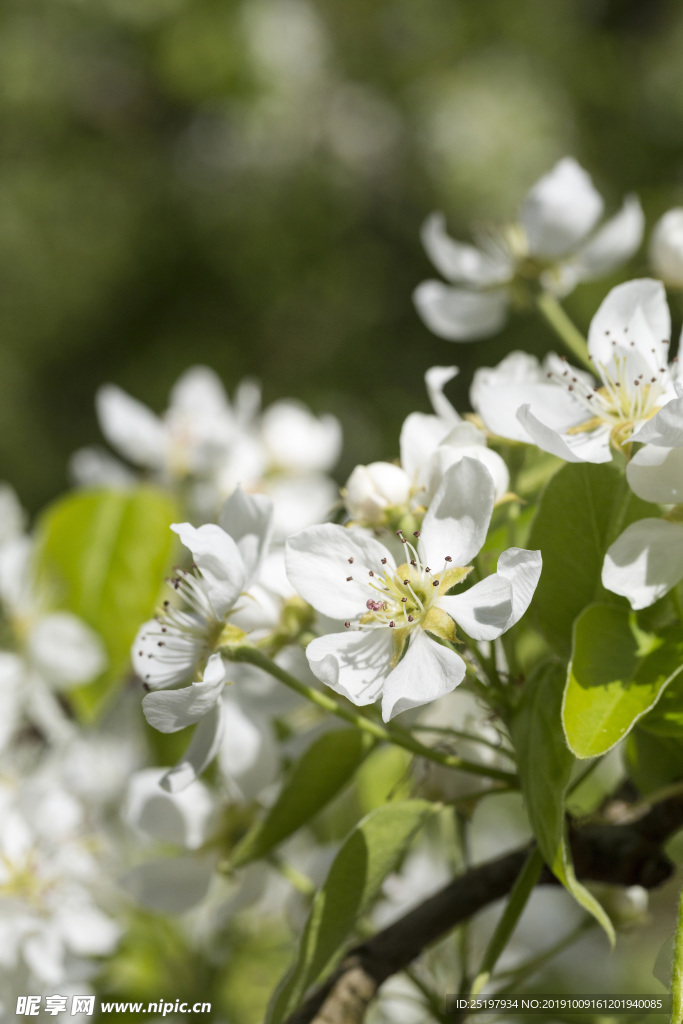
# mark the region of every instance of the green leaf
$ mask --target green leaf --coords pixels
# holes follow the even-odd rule
[[[655,735],[644,730],[643,726],[646,719],[643,719],[629,735],[626,745],[626,762],[629,774],[640,791],[645,795],[683,779],[683,735],[679,738]]]
[[[628,524],[645,516],[658,514],[657,507],[642,501],[631,492],[622,473],[613,465],[567,464],[549,482],[542,496],[527,547],[543,551],[543,569],[532,606],[539,627],[556,651],[566,656],[570,648],[573,622],[586,606],[596,601],[624,604],[624,600],[605,591],[601,584],[601,573],[606,550]]]
[[[678,674],[666,688],[654,707],[643,717],[639,724],[641,728],[658,736],[676,738],[683,742],[683,674]]]
[[[284,979],[274,997],[267,1020],[269,1024],[280,1024],[301,1002],[310,986],[329,968],[340,953],[340,949],[358,919],[370,906],[379,893],[384,878],[397,867],[412,839],[428,818],[439,810],[440,806],[421,800],[412,800],[386,805],[370,813],[352,831],[334,860],[325,883],[315,896],[303,934],[295,963]]]
[[[234,868],[262,857],[311,819],[340,792],[352,777],[374,744],[373,738],[355,729],[341,729],[324,734],[309,747],[294,767],[275,802],[263,820],[250,830],[234,850],[229,860],[229,867]]]
[[[594,916],[607,933],[610,943],[614,945],[614,932],[611,922],[600,904],[576,878],[566,835],[565,799],[575,759],[567,746],[562,727],[561,712],[565,670],[559,665],[551,665],[526,681],[522,697],[511,722],[511,731],[518,758],[518,771],[529,820],[540,850],[548,866],[581,906]]]
[[[605,753],[627,734],[633,726],[657,701],[665,687],[683,671],[683,632],[679,626],[661,630],[660,636],[645,634],[636,627],[634,614],[625,609],[603,605],[593,605],[586,609],[575,622],[573,650],[563,704],[563,719],[567,741],[578,758],[589,758]]]
[[[120,683],[129,666],[130,646],[140,625],[153,614],[175,539],[169,528],[175,517],[175,506],[165,493],[149,487],[126,490],[90,490],[71,493],[47,508],[38,524],[38,571],[51,582],[63,607],[78,615],[103,637],[110,663],[105,674],[91,684],[72,690],[71,697],[75,710],[86,722],[96,717],[113,691]]]

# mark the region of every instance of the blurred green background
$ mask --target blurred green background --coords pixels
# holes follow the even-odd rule
[[[431,336],[412,309],[411,290],[432,271],[418,241],[420,222],[435,207],[447,212],[451,232],[464,238],[469,221],[511,217],[526,189],[560,157],[571,153],[589,169],[613,212],[625,191],[639,192],[650,221],[683,197],[683,4],[678,0],[198,0],[1,0],[0,22],[0,476],[11,480],[33,509],[65,487],[67,457],[75,447],[100,439],[92,400],[97,385],[110,379],[161,411],[174,378],[192,362],[208,362],[231,389],[244,374],[262,377],[267,401],[290,394],[342,417],[347,442],[340,478],[357,462],[396,455],[400,422],[410,410],[427,406],[421,375],[433,363],[458,363],[464,372],[452,393],[464,404],[474,365],[493,363],[514,346],[541,352],[555,345],[548,329],[531,316],[517,318],[499,339],[457,346]],[[609,283],[602,281],[571,296],[567,307],[584,327]],[[622,276],[647,270],[643,253]]]

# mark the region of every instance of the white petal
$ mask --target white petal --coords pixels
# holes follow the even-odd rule
[[[651,279],[638,279],[619,285],[611,290],[600,306],[591,323],[588,336],[588,350],[597,368],[602,365],[610,366],[613,360],[615,347],[611,342],[616,341],[619,349],[636,357],[651,374],[658,374],[660,366],[666,365],[671,326],[665,290],[661,282]]]
[[[384,681],[389,673],[393,649],[392,631],[388,627],[360,631],[356,630],[330,634],[313,640],[305,650],[312,671],[317,678],[358,706],[372,704],[381,692]]]
[[[74,452],[69,459],[69,476],[76,485],[86,487],[100,487],[123,488],[128,487],[136,482],[136,476],[131,470],[115,457],[105,450],[97,447],[84,447]]]
[[[506,629],[513,613],[512,587],[509,580],[496,573],[479,582],[463,593],[438,598],[436,604],[450,615],[459,626],[471,637],[476,640],[493,640],[502,634]]]
[[[215,865],[213,857],[199,857],[194,854],[147,862],[139,865],[122,878],[123,886],[137,903],[153,910],[168,914],[181,914],[200,903],[207,893]]]
[[[23,532],[26,520],[26,516],[14,489],[9,484],[2,482],[0,486],[0,544],[4,544],[9,540],[18,536]]]
[[[131,648],[131,657],[136,674],[151,689],[158,689],[190,681],[195,674],[198,663],[208,653],[206,639],[202,636],[206,624],[197,616],[192,616],[188,614],[186,618],[196,628],[181,633],[169,632],[162,634],[159,622],[155,619],[143,623],[138,632]],[[159,647],[159,642],[163,643],[163,648]]]
[[[451,556],[453,566],[466,567],[482,547],[486,537],[494,503],[494,481],[483,463],[474,458],[466,458],[450,467],[445,473],[440,486],[424,518],[418,546],[424,561],[437,571],[441,571],[446,556]]]
[[[518,410],[517,417],[529,437],[541,449],[569,462],[579,462],[602,463],[611,461],[612,457],[609,440],[609,428],[598,427],[593,431],[571,435],[567,434],[562,435],[559,431],[541,422],[531,411],[529,405],[524,405]]]
[[[224,417],[230,414],[228,399],[222,383],[215,371],[205,365],[196,365],[183,372],[173,387],[170,396],[170,407],[190,416],[195,415],[204,418],[209,416]]]
[[[497,573],[509,580],[512,586],[512,614],[507,624],[508,629],[518,621],[527,610],[539,581],[542,568],[542,555],[540,551],[516,548],[510,548],[500,555],[497,565]]]
[[[201,719],[196,727],[191,741],[183,757],[176,766],[166,773],[160,784],[165,791],[172,793],[178,793],[195,781],[217,754],[222,740],[223,714],[223,702],[219,700],[213,705],[208,713]]]
[[[646,518],[630,525],[611,546],[606,554],[602,572],[602,583],[609,590],[626,597],[634,609],[648,607],[665,594],[683,577],[683,525],[658,519]]]
[[[23,944],[23,955],[29,970],[45,983],[52,984],[59,984],[64,981],[65,972],[64,961],[65,950],[62,939],[54,927],[45,922],[40,930],[27,938]]]
[[[438,489],[446,469],[465,458],[473,458],[481,461],[493,478],[495,491],[494,501],[499,501],[509,490],[509,471],[502,457],[483,443],[466,444],[448,443],[461,428],[456,428],[445,442],[437,448],[430,459],[427,486],[427,503]],[[480,434],[472,424],[466,424],[479,434]],[[462,436],[467,436],[463,430]]]
[[[165,464],[167,449],[167,441],[166,432],[160,419],[148,408],[115,385],[103,385],[96,394],[96,408],[102,432],[110,444],[134,464],[152,468],[160,468]]]
[[[211,791],[200,780],[181,793],[171,794],[161,789],[160,783],[165,773],[164,768],[148,768],[134,773],[129,782],[122,813],[123,819],[134,830],[160,842],[172,843],[190,849],[195,849],[202,845],[208,838],[215,814],[215,803]]]
[[[373,595],[368,586],[370,569],[375,573],[383,571],[382,559],[386,559],[386,570],[395,569],[395,563],[389,551],[379,542],[362,530],[345,528],[335,524],[324,524],[306,529],[288,539],[286,546],[286,565],[289,579],[301,596],[320,612],[336,619],[352,619],[364,614],[366,602]]]
[[[426,252],[431,261],[444,277],[454,282],[479,287],[483,287],[504,282],[512,276],[512,262],[502,257],[497,260],[473,246],[455,241],[447,234],[444,215],[436,211],[425,220],[421,232],[421,239]]]
[[[435,280],[428,280],[420,284],[413,293],[413,300],[417,310],[426,326],[436,335],[450,341],[473,341],[496,334],[503,326],[507,317],[508,298],[506,292],[500,289],[483,292],[477,292],[449,286]]]
[[[98,635],[80,619],[68,612],[57,612],[40,619],[30,634],[29,645],[31,659],[43,678],[60,687],[83,684],[92,680],[106,668],[107,658],[103,644]]]
[[[563,158],[532,187],[525,200],[520,215],[520,220],[526,231],[532,255],[551,258],[564,255],[590,233],[602,214],[603,202],[586,171],[572,158]]]
[[[522,405],[528,404],[536,415],[555,429],[564,430],[586,419],[586,411],[568,392],[547,380],[547,370],[541,366],[536,358],[525,353],[513,352],[495,368],[480,368],[475,372],[470,397],[473,406],[491,432],[499,436],[528,443],[530,439],[528,434],[517,418],[517,412]]]
[[[235,697],[224,697],[224,729],[222,742],[218,755],[218,765],[229,794],[242,801],[257,799],[263,790],[277,780],[281,768],[279,748],[269,724],[258,713],[247,714]]]
[[[388,721],[396,715],[406,710],[426,704],[453,690],[465,677],[466,665],[459,655],[428,637],[421,628],[412,633],[407,653],[386,679],[382,704],[382,714],[384,721]]]
[[[197,722],[207,714],[219,699],[226,682],[226,670],[220,654],[213,654],[207,664],[202,681],[193,682],[190,686],[174,691],[157,691],[146,695],[142,702],[143,711],[147,720],[152,727],[164,733],[173,733]]]
[[[93,905],[74,906],[66,905],[60,915],[60,928],[71,953],[77,956],[106,956],[113,953],[122,935],[122,928]]]
[[[683,398],[677,398],[669,402],[637,431],[633,435],[632,440],[664,447],[678,447],[683,446]]]
[[[14,731],[18,727],[20,720],[20,700],[22,685],[25,679],[25,668],[21,658],[8,652],[0,651],[0,751],[2,751]]]
[[[263,438],[275,467],[296,472],[326,472],[333,468],[340,454],[342,445],[342,432],[340,422],[332,415],[315,416],[304,404],[293,400],[280,400],[269,407],[264,413],[262,419]]]
[[[443,393],[444,386],[451,380],[458,375],[459,369],[454,366],[445,367],[441,366],[434,366],[427,370],[425,374],[426,390],[435,414],[447,422],[457,423],[461,422],[461,418],[451,403]]]
[[[413,486],[418,486],[424,482],[430,457],[449,432],[449,426],[441,417],[415,412],[408,415],[402,425],[400,436],[400,450],[401,464]]]
[[[275,477],[264,482],[274,503],[274,534],[276,540],[281,541],[302,529],[328,520],[338,501],[339,493],[336,483],[329,477],[322,474],[311,473],[302,475]]]
[[[675,287],[683,287],[683,208],[674,208],[663,215],[654,227],[650,242],[650,259],[655,273],[669,285]]]
[[[345,504],[351,518],[366,523],[381,523],[384,512],[389,508],[405,506],[410,499],[411,481],[405,471],[394,463],[376,462],[366,466],[360,465],[355,467],[348,480],[343,491]]]
[[[272,536],[273,522],[273,502],[268,496],[257,494],[246,494],[238,486],[224,504],[219,515],[219,525],[237,544],[245,567],[247,583],[255,578]]]
[[[588,243],[581,248],[577,256],[579,279],[588,280],[611,272],[629,259],[636,252],[642,240],[644,227],[644,215],[639,199],[634,195],[628,195],[625,200],[620,211],[605,222]]]
[[[171,529],[178,534],[182,543],[191,551],[193,558],[207,585],[209,598],[218,618],[222,617],[233,605],[246,583],[246,571],[240,552],[234,540],[216,524],[206,524],[197,528],[188,523],[172,525]]]
[[[626,474],[629,485],[636,495],[646,501],[665,504],[676,504],[683,503],[683,448],[666,448],[647,444],[635,454],[626,467]]]

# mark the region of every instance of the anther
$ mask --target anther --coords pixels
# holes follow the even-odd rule
[[[354,558],[353,557],[349,557],[347,561],[348,561],[349,564],[353,564],[354,560]]]
[[[434,587],[438,587],[440,581],[437,579],[435,579],[432,584]]]
[[[371,569],[369,572],[369,576],[374,577],[374,573]]]
[[[409,585],[409,579],[405,579],[404,578],[403,583],[405,586]]]
[[[164,642],[163,641],[159,641],[157,644],[158,647],[162,647],[164,646]]]
[[[347,582],[352,581],[353,577],[351,576],[350,576],[346,578],[346,580]]]
[[[415,621],[412,615],[408,615],[407,618],[409,622]]]
[[[416,560],[411,560],[410,563],[412,566],[416,567],[417,563]]]
[[[407,603],[408,598],[404,597],[401,599],[402,603]]]
[[[418,530],[419,531],[414,531],[413,534],[414,537],[419,538],[420,536],[420,531]]]
[[[350,622],[346,620],[344,624],[346,628],[350,628]]]
[[[394,628],[395,627],[395,623],[393,620],[389,622],[389,626],[390,628]]]
[[[386,558],[382,558],[381,561],[382,564],[386,564],[387,563],[387,559]]]
[[[446,562],[450,562],[452,561],[452,557],[450,556],[445,556],[445,560]]]

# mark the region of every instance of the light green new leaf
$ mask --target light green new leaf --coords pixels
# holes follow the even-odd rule
[[[62,606],[79,616],[101,635],[106,647],[109,660],[107,672],[91,684],[73,690],[71,696],[76,711],[85,721],[94,718],[125,673],[129,664],[130,646],[140,625],[153,614],[175,539],[169,528],[175,517],[175,506],[166,494],[150,486],[126,490],[90,490],[71,493],[47,508],[38,524],[38,570],[54,589]]]
[[[593,605],[586,609],[575,622],[573,649],[563,703],[563,719],[567,740],[572,751],[578,758],[589,758],[605,753],[624,737],[638,720],[655,704],[665,687],[683,671],[683,631],[678,627],[663,630],[659,636],[644,634],[635,627],[633,614],[626,609],[602,605]]]
[[[334,860],[325,883],[316,894],[301,940],[296,962],[281,983],[270,1007],[267,1024],[280,1024],[302,1001],[308,988],[331,966],[340,953],[342,946],[358,919],[370,906],[379,893],[381,885],[386,876],[397,867],[412,839],[428,818],[439,810],[439,806],[422,800],[411,800],[386,805],[370,813],[353,829]]]
[[[325,734],[312,744],[293,768],[278,797],[263,820],[255,825],[240,842],[229,859],[228,866],[234,868],[262,857],[311,819],[339,793],[352,777],[374,744],[373,738],[355,729],[339,729]]]
[[[540,629],[555,649],[564,656],[569,654],[573,622],[586,606],[597,601],[624,604],[624,600],[608,593],[601,586],[602,566],[607,549],[625,527],[637,519],[658,514],[657,507],[642,501],[631,492],[623,475],[616,467],[610,465],[566,464],[549,482],[542,496],[527,546],[543,552],[543,570],[532,605]]]
[[[611,922],[600,904],[576,878],[566,837],[565,798],[575,758],[567,747],[562,727],[561,712],[564,672],[560,665],[552,665],[526,682],[523,695],[511,723],[511,731],[518,759],[518,771],[529,820],[540,850],[548,866],[581,906],[594,916],[607,933],[610,943],[614,944],[614,932]]]

